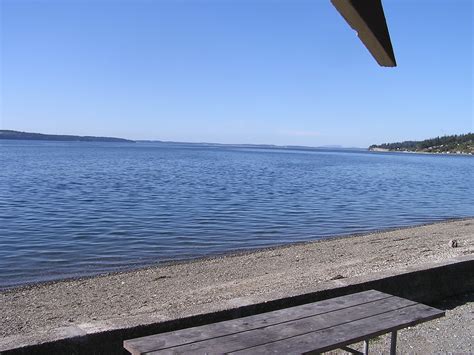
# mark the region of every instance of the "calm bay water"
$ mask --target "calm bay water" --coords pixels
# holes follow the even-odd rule
[[[330,236],[358,233],[391,227],[414,225],[450,218],[474,216],[474,157],[373,153],[362,151],[256,149],[191,145],[137,143],[133,144],[12,141],[0,141],[0,288],[29,283],[104,272],[237,250],[319,239]]]

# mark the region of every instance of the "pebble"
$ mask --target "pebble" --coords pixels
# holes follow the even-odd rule
[[[449,246],[453,248],[459,247],[458,246],[458,241],[455,239],[449,241]]]

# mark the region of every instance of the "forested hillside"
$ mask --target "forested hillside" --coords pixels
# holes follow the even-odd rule
[[[378,145],[371,145],[368,150],[377,151],[403,151],[416,152],[439,153],[466,154],[474,154],[474,133],[466,133],[468,134],[454,135],[432,138],[421,141],[408,141],[392,143],[386,143]]]

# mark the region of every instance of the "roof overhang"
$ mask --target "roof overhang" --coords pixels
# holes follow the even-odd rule
[[[352,28],[357,32],[360,39],[370,52],[380,66],[389,67],[396,67],[396,62],[389,33],[382,5],[381,0],[331,0],[331,2]]]

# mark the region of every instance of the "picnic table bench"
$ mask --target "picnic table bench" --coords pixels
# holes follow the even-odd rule
[[[124,341],[124,347],[132,354],[296,354],[310,353],[315,354],[336,349],[342,349],[357,354],[368,353],[369,339],[385,333],[392,333],[390,354],[395,354],[398,330],[444,316],[444,311],[402,298],[374,290],[363,292],[241,318]],[[364,348],[362,352],[346,347],[349,345],[364,340]]]

